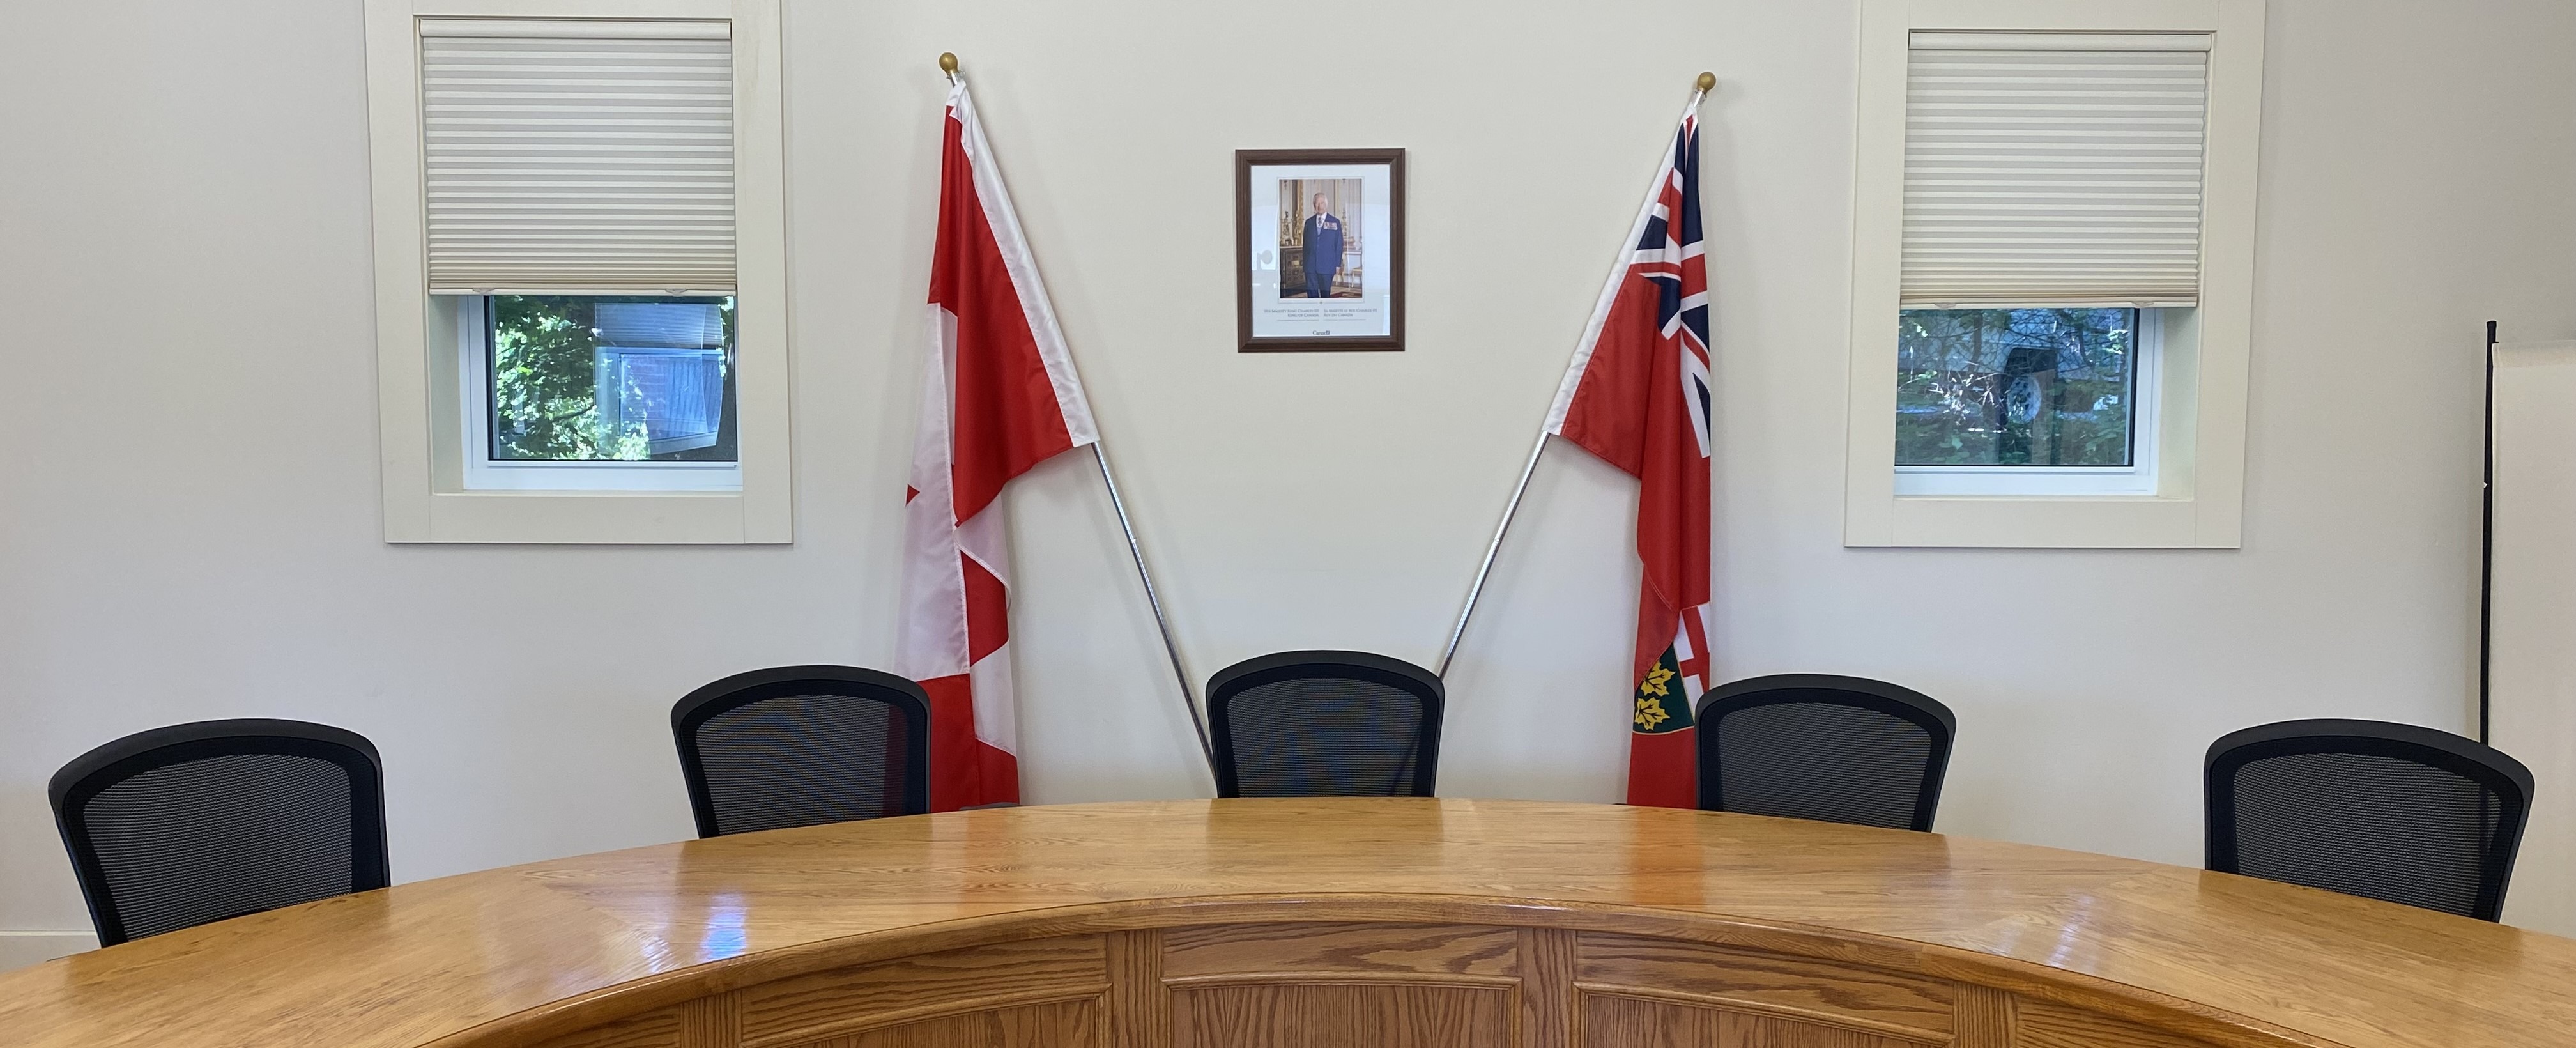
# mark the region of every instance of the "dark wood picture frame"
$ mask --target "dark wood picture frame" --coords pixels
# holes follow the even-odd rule
[[[1235,150],[1236,245],[1235,279],[1239,352],[1396,351],[1404,350],[1406,242],[1406,202],[1405,151],[1401,148],[1353,149]],[[1383,165],[1389,169],[1389,280],[1388,331],[1387,335],[1256,337],[1253,332],[1252,269],[1252,169],[1260,165]]]

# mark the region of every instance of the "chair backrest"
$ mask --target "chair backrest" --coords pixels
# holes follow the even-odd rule
[[[184,724],[140,732],[97,747],[66,764],[50,781],[49,798],[102,946],[390,884],[380,757],[368,739],[343,729],[293,720],[237,719]]]
[[[2471,739],[2419,726],[2351,719],[2310,719],[2256,726],[2226,735],[2213,744],[2204,763],[2208,868],[2427,908],[2492,921],[2497,921],[2530,805],[2534,779],[2520,761]]]
[[[1241,662],[1210,677],[1207,693],[1219,797],[1368,796],[1433,796],[1445,689],[1434,673],[1404,661],[1364,652],[1312,650],[1275,654]]]
[[[701,837],[920,813],[929,811],[929,705],[927,693],[910,679],[874,670],[834,664],[769,668],[729,676],[692,691],[672,708],[671,722],[696,825]]]
[[[1955,717],[1945,705],[1911,689],[1872,679],[1826,674],[1780,674],[1735,681],[1711,690],[1697,708],[1699,805],[1703,809],[1928,831],[1933,823],[1955,732]]]

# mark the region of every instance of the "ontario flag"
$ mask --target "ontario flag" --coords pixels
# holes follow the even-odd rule
[[[1016,720],[1009,652],[1007,534],[999,498],[1007,483],[1050,457],[1097,440],[1093,418],[961,76],[947,97],[937,229],[924,328],[929,360],[906,500],[906,543],[897,669],[926,688],[931,700],[930,801],[935,812],[1018,800]]]
[[[1707,285],[1699,206],[1696,96],[1680,121],[1644,206],[1625,241],[1628,251],[1598,300],[1547,420],[1546,432],[1569,440],[1640,480],[1635,550],[1643,564],[1633,661],[1632,731],[1627,798],[1631,805],[1697,807],[1694,703],[1710,686],[1708,607],[1711,597],[1710,464],[1710,362]]]

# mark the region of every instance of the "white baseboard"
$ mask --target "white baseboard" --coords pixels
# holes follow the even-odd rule
[[[0,931],[0,970],[19,968],[94,948],[97,944],[94,934],[84,931]]]

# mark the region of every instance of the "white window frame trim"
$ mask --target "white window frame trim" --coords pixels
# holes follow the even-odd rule
[[[366,12],[384,531],[387,542],[733,544],[792,542],[784,119],[779,0],[368,0]],[[736,394],[739,490],[577,490],[570,485],[539,490],[468,489],[465,485],[469,441],[460,310],[434,303],[426,291],[418,20],[439,17],[690,19],[730,19],[735,53]],[[563,470],[613,479],[622,465]]]
[[[1844,544],[1854,547],[2234,548],[2241,546],[2245,431],[2253,291],[2256,189],[2265,23],[2265,0],[1862,0],[1859,49]],[[2155,491],[2151,494],[1900,494],[1894,456],[1896,337],[1902,253],[1903,174],[1909,44],[1915,30],[2070,32],[2190,32],[2211,34],[2202,227],[2201,295],[2196,309],[2164,309],[2153,427]]]

